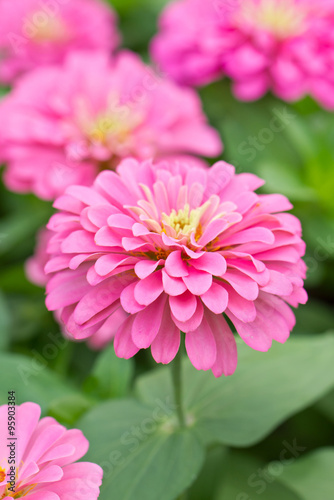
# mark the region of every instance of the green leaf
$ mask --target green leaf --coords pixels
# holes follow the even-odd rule
[[[33,358],[8,353],[6,354],[0,354],[0,359],[1,373],[4,375],[0,387],[0,400],[1,404],[6,403],[8,391],[16,391],[17,405],[27,401],[38,403],[42,408],[43,412],[47,411],[51,403],[55,400],[66,395],[71,397],[75,396],[76,392],[69,384],[63,381],[53,372],[47,368],[48,361],[44,358],[36,353]]]
[[[285,344],[275,344],[267,353],[257,352],[242,344],[238,345],[239,359],[237,371],[232,377],[215,379],[211,372],[199,372],[186,360],[183,373],[184,383],[184,397],[187,419],[204,443],[219,443],[236,446],[249,446],[260,441],[280,424],[293,415],[311,405],[334,386],[334,334],[312,337],[293,337]],[[157,398],[172,394],[168,369],[161,368],[143,376],[138,380],[136,391],[141,399],[149,404]]]
[[[85,415],[78,425],[90,442],[90,448],[86,459],[100,464],[104,470],[104,478],[101,491],[100,500],[109,500],[114,497],[124,500],[173,500],[188,487],[195,479],[202,465],[204,457],[204,450],[191,429],[179,430],[174,418],[174,409],[158,398],[154,405],[148,406],[134,400],[123,400],[106,402],[96,407]]]
[[[96,362],[91,375],[85,383],[85,388],[96,397],[103,399],[121,397],[127,395],[129,390],[133,375],[134,369],[133,360],[126,360],[118,358],[115,353],[113,345],[110,345],[107,349],[100,354]]]
[[[334,448],[324,448],[315,451],[300,459],[284,470],[280,480],[290,488],[299,494],[301,500],[333,500],[334,496],[334,483],[333,479],[334,463]]]
[[[277,481],[275,477],[270,476],[266,471],[266,467],[258,459],[248,456],[243,453],[232,451],[230,455],[225,467],[221,471],[223,478],[218,493],[214,496],[214,500],[254,500],[258,498],[262,500],[302,500],[296,494],[284,485]],[[281,465],[282,470],[285,468]]]
[[[54,417],[58,421],[65,424],[72,425],[86,412],[94,405],[94,401],[91,400],[81,394],[74,395],[69,395],[65,396],[53,401],[50,405],[48,411],[48,415]]]

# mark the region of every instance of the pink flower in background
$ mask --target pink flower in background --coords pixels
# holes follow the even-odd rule
[[[9,490],[7,482],[10,465],[7,460],[9,452],[6,430],[8,426],[8,406],[3,404],[0,408],[0,427],[1,431],[0,450],[0,499],[25,498],[32,500],[66,500],[70,498],[74,500],[96,500],[99,496],[99,490],[102,480],[103,470],[97,465],[92,463],[78,462],[86,453],[90,444],[79,429],[68,430],[52,418],[48,417],[40,419],[41,409],[36,403],[25,403],[16,407],[16,478],[15,493]]]
[[[184,332],[188,356],[197,369],[212,370],[215,376],[230,375],[236,369],[237,355],[235,339],[222,312],[230,319],[245,342],[256,350],[267,351],[274,340],[285,343],[296,322],[289,305],[296,307],[308,299],[302,283],[307,269],[301,258],[305,251],[299,220],[284,211],[292,209],[289,201],[282,195],[259,195],[254,192],[264,181],[251,174],[236,175],[233,167],[221,161],[210,169],[188,168],[184,165],[154,165],[149,161],[139,163],[133,159],[123,160],[116,172],[107,171],[100,173],[92,187],[72,186],[54,203],[59,212],[53,216],[48,226],[55,234],[49,245],[50,258],[45,269],[51,276],[47,285],[47,308],[59,314],[72,338],[79,340],[88,338],[101,328],[114,312],[125,311],[129,315],[117,330],[114,343],[118,357],[131,358],[141,349],[150,348],[156,362],[169,363],[175,356],[180,346],[180,331]]]
[[[217,132],[207,124],[199,98],[193,90],[181,88],[156,74],[135,55],[124,51],[111,62],[105,53],[73,53],[66,60],[64,67],[51,66],[37,70],[22,78],[15,89],[0,103],[0,119],[4,125],[0,130],[1,159],[8,164],[4,177],[8,189],[20,192],[32,191],[41,198],[52,199],[63,192],[66,187],[73,184],[90,185],[99,171],[103,169],[114,168],[123,157],[132,156],[141,159],[166,157],[191,154],[210,156],[217,156],[222,150],[221,140]]]
[[[296,100],[308,93],[314,96],[325,107],[334,109],[334,40],[333,36],[334,2],[330,0],[321,0],[317,2],[310,0],[206,0],[177,0],[168,5],[160,20],[160,31],[153,43],[152,50],[153,57],[170,76],[179,82],[191,85],[204,85],[224,75],[228,76],[234,81],[233,86],[236,97],[242,100],[251,100],[261,98],[269,89],[284,100]]]
[[[116,48],[119,42],[119,37],[116,26],[116,17],[113,11],[101,0],[49,0],[45,1],[37,0],[0,0],[0,80],[4,83],[11,83],[21,74],[43,65],[52,63],[61,64],[70,50],[103,50],[110,51]]]

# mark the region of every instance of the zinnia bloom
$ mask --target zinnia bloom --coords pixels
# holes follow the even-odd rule
[[[122,158],[132,156],[141,159],[192,154],[216,156],[222,151],[222,145],[218,133],[208,125],[202,110],[200,100],[193,90],[180,88],[175,84],[158,76],[135,55],[124,51],[111,62],[105,53],[73,53],[66,60],[64,67],[51,66],[37,70],[22,78],[11,94],[5,98],[0,106],[0,118],[3,125],[0,131],[1,157],[8,167],[4,177],[8,188],[20,192],[31,191],[43,199],[53,199],[64,192],[65,187],[75,184],[91,185],[100,170],[115,167]]]
[[[30,402],[16,407],[16,416],[15,435],[17,439],[13,441],[12,460],[15,456],[15,493],[9,489],[14,486],[9,483],[11,466],[8,460],[10,452],[8,436],[8,406],[3,404],[0,408],[0,427],[1,431],[0,450],[0,499],[25,498],[32,500],[65,500],[69,499],[94,500],[98,499],[103,472],[99,466],[92,463],[78,462],[86,453],[90,444],[79,429],[68,430],[52,418],[48,417],[40,419],[41,410],[38,405]]]
[[[0,82],[5,83],[11,83],[20,75],[42,65],[53,63],[60,64],[71,50],[103,50],[110,51],[116,48],[119,42],[119,38],[116,26],[116,17],[113,11],[101,0],[0,0]]]
[[[284,211],[292,209],[288,200],[282,195],[258,195],[254,191],[264,184],[262,180],[251,174],[236,175],[233,167],[221,161],[210,169],[188,168],[175,165],[156,166],[149,161],[140,164],[134,159],[123,160],[116,172],[106,171],[99,174],[92,188],[72,186],[54,204],[61,211],[53,216],[48,226],[55,234],[51,241],[50,258],[45,271],[52,274],[47,285],[47,308],[58,311],[73,339],[81,340],[90,337],[120,308],[129,315],[117,330],[114,342],[116,355],[129,359],[141,349],[150,348],[156,362],[170,363],[180,347],[180,331],[185,333],[186,349],[191,362],[197,369],[212,370],[215,376],[230,375],[236,369],[237,355],[235,338],[223,313],[229,318],[244,341],[255,350],[267,351],[274,340],[285,343],[296,322],[290,307],[306,302],[307,296],[303,288],[306,267],[301,258],[305,251],[299,220]]]
[[[179,82],[191,85],[203,85],[225,75],[233,79],[233,87],[236,97],[242,100],[250,100],[261,98],[269,89],[284,100],[296,100],[308,93],[320,101],[323,106],[334,109],[334,73],[333,67],[334,53],[334,45],[332,33],[334,14],[334,5],[332,1],[324,0],[317,2],[310,0],[206,0],[177,0],[168,5],[161,18],[160,31],[153,43],[152,48],[153,57],[169,75]]]
[[[52,253],[58,249],[57,243],[50,243],[51,238],[54,236],[54,233],[46,228],[42,228],[37,235],[37,242],[34,255],[27,260],[25,264],[25,270],[27,278],[34,284],[41,287],[46,287],[50,275],[46,274],[44,269],[49,259],[48,251]],[[95,350],[100,350],[107,346],[113,339],[119,327],[127,317],[126,313],[123,309],[119,308],[115,313],[111,315],[95,333],[86,340],[89,347]],[[61,321],[57,312],[55,315],[55,320],[60,323],[60,326],[65,337],[71,338],[71,336],[67,331],[65,326]],[[55,245],[54,249],[53,251],[53,245]]]

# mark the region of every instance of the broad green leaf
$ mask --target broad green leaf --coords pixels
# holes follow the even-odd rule
[[[92,372],[85,384],[88,392],[91,392],[94,397],[104,399],[120,397],[127,395],[133,375],[134,367],[132,359],[128,360],[121,359],[116,356],[113,345],[111,345],[99,355]]]
[[[283,483],[300,495],[301,500],[333,500],[334,496],[334,478],[333,474],[334,468],[334,448],[323,448],[310,453],[306,456],[301,458],[290,466],[285,468],[280,478]]]
[[[278,481],[280,474],[276,477],[272,476],[266,472],[266,467],[258,459],[251,457],[239,452],[231,452],[225,467],[220,472],[222,478],[221,485],[218,492],[213,498],[215,500],[254,500],[258,498],[262,500],[301,500],[299,496]],[[276,465],[277,471],[284,471],[284,465],[279,462],[280,468]]]
[[[166,402],[158,398],[153,406],[144,405],[134,400],[116,400],[103,403],[86,414],[78,424],[90,442],[90,449],[85,459],[100,464],[104,470],[104,478],[100,496],[100,500],[108,500],[115,498],[126,500],[173,500],[188,487],[195,479],[203,463],[204,451],[191,429],[179,430],[174,418],[173,410]]]
[[[0,400],[1,404],[6,403],[8,391],[16,391],[17,405],[27,401],[31,401],[39,404],[45,413],[53,401],[65,396],[74,396],[76,392],[67,381],[66,383],[47,367],[48,363],[47,359],[36,353],[32,359],[21,355],[11,354],[0,354],[0,362],[2,377],[2,382],[0,386]]]
[[[236,446],[249,446],[260,441],[281,423],[296,413],[304,409],[319,399],[334,386],[334,334],[317,336],[303,337],[293,337],[283,345],[277,343],[265,354],[253,350],[241,343],[238,347],[239,353],[239,361],[237,371],[232,377],[215,379],[211,372],[197,371],[189,362],[185,360],[183,373],[184,383],[184,401],[189,425],[193,425],[199,436],[206,443],[220,443]],[[137,393],[141,400],[151,404],[156,398],[172,394],[171,384],[168,369],[161,368],[141,377],[137,384]]]

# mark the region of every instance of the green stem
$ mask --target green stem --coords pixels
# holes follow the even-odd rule
[[[172,378],[174,390],[174,394],[175,402],[177,406],[177,411],[180,427],[183,428],[186,426],[185,417],[183,409],[182,398],[182,354],[183,350],[180,348],[171,366],[172,370]],[[185,497],[180,496],[180,500]]]

